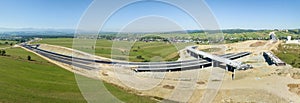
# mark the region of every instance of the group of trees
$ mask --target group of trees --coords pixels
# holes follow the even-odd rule
[[[6,51],[4,50],[0,50],[0,55],[2,56],[6,56]],[[27,58],[27,60],[31,61],[32,59],[30,55],[28,55]]]
[[[0,50],[0,55],[2,56],[6,56],[6,51],[4,50]],[[27,58],[27,60],[31,61],[32,60],[30,55],[28,55]]]
[[[3,39],[5,40],[5,42],[2,44],[7,45],[13,46],[14,42],[10,42],[6,41],[7,39]],[[0,56],[6,56],[6,52],[4,48],[3,50],[0,50]],[[17,40],[10,40],[12,41],[16,41],[17,43],[20,42],[24,42],[27,40],[23,39],[19,39]],[[32,59],[30,55],[28,55],[27,58],[27,60],[31,61]],[[1,44],[1,43],[0,42],[0,44]]]
[[[116,38],[116,34],[108,34],[104,35],[100,35],[97,37],[101,39],[112,40]]]
[[[13,46],[13,44],[15,43],[11,42],[10,43],[6,41],[7,42],[2,43],[5,45],[8,45]],[[1,46],[3,44],[1,43],[0,43]]]

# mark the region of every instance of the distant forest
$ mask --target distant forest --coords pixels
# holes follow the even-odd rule
[[[268,39],[268,33],[272,31],[277,31],[276,36],[278,33],[278,38],[281,39],[285,39],[287,35],[291,35],[294,38],[299,39],[300,37],[300,29],[280,30],[274,29],[276,30],[261,30],[241,29],[230,29],[226,30],[195,30],[179,31],[165,32],[161,33],[157,32],[149,33],[125,33],[109,32],[105,32],[99,33],[98,38],[110,40],[116,39],[122,39],[126,38],[127,39],[131,37],[141,37],[141,35],[162,35],[166,34],[166,36],[162,37],[153,36],[151,37],[146,37],[140,38],[144,40],[149,39],[163,39],[163,41],[165,41],[165,37],[178,39],[185,40],[191,39],[195,41],[198,40],[204,39],[204,35],[215,33],[223,33],[225,36],[225,40],[237,41],[244,40],[255,40]],[[0,39],[11,40],[20,41],[18,42],[23,42],[33,38],[73,38],[75,30],[73,31],[42,31],[18,31],[4,32],[0,32]],[[91,34],[95,34],[90,32],[91,33],[85,32],[87,33],[81,33],[85,35],[85,36]],[[189,38],[181,34],[190,34],[188,35],[192,38]],[[122,34],[120,35],[117,34]]]

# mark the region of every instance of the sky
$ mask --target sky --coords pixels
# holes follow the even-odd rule
[[[300,11],[300,1],[298,0],[206,0],[207,3],[216,17],[220,24],[224,28],[248,28],[261,29],[266,28],[266,29],[270,28],[273,29],[279,28],[277,29],[296,28],[300,28],[300,24],[299,20],[300,16],[299,9]]]
[[[81,16],[84,12],[91,2],[91,0],[0,0],[0,27],[11,28],[72,28],[76,27],[77,24],[80,19]]]
[[[297,11],[300,10],[300,0],[205,0],[205,2],[211,11],[220,27],[220,29],[287,29],[300,28],[300,21],[299,23],[300,13]],[[91,0],[0,0],[0,28],[43,28],[66,29],[76,29],[86,11],[93,1]],[[109,31],[151,31],[149,29],[156,31],[163,30],[169,31],[180,30],[190,30],[201,29],[201,25],[199,26],[190,15],[183,11],[179,8],[174,6],[149,0],[147,2],[143,2],[130,5],[122,8],[112,14],[103,27],[104,30]],[[191,5],[198,6],[188,0],[184,0],[183,2],[187,2]],[[104,2],[111,2],[114,0],[101,0]],[[100,8],[97,10],[106,10],[107,7]],[[201,10],[198,11],[201,15]],[[196,6],[194,10],[197,10]],[[146,24],[148,25],[141,25]]]

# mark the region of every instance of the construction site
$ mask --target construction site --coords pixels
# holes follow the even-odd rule
[[[115,85],[139,95],[155,97],[164,100],[179,102],[204,102],[225,103],[248,102],[261,102],[286,103],[290,102],[295,103],[299,102],[300,98],[300,71],[285,63],[275,56],[271,51],[276,50],[278,45],[283,41],[273,41],[251,40],[232,44],[212,45],[205,45],[189,46],[184,49],[179,51],[180,57],[178,61],[168,62],[127,62],[96,56],[69,48],[47,44],[31,45],[23,44],[24,48],[46,58],[52,62],[61,66],[75,73],[89,77],[96,78]],[[210,49],[212,50],[207,52],[201,51],[205,49]],[[220,48],[218,49],[213,49],[210,48]]]

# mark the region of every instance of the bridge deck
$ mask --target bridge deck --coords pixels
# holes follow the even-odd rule
[[[201,51],[194,49],[197,47],[193,46],[190,46],[186,48],[189,52],[195,53],[196,55],[200,55],[204,57],[204,58],[208,58],[216,61],[221,62],[226,64],[237,68],[241,67],[242,63],[240,62],[231,60],[226,58],[211,54]]]

